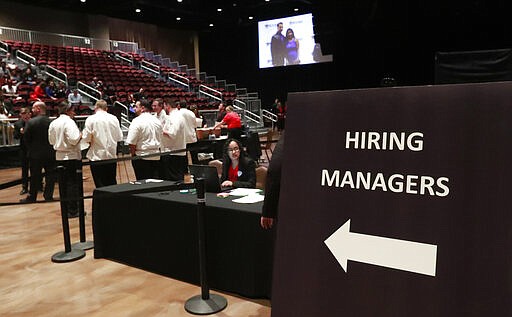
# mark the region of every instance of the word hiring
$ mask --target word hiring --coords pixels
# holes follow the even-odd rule
[[[407,135],[405,132],[398,133],[394,132],[354,132],[346,131],[345,148],[376,150],[393,150],[395,149],[403,151],[407,148],[412,151],[423,151],[423,133],[419,132],[414,132]]]

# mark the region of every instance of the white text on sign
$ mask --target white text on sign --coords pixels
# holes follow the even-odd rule
[[[415,132],[408,134],[404,132],[399,133],[395,132],[354,132],[346,131],[345,147],[346,149],[377,150],[398,150],[402,151],[406,149],[413,151],[423,151],[423,133],[419,132]]]

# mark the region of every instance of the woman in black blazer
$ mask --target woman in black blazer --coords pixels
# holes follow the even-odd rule
[[[232,187],[255,188],[256,182],[256,164],[244,151],[241,143],[235,139],[229,139],[226,143],[224,150],[223,165],[222,169],[221,184],[222,187]]]

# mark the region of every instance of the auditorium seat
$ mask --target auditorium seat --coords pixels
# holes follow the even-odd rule
[[[174,86],[147,74],[142,70],[113,59],[111,52],[89,48],[71,47],[72,46],[60,47],[43,44],[34,44],[7,40],[5,41],[13,50],[17,49],[35,57],[38,65],[48,65],[67,74],[69,82],[73,84],[79,81],[89,83],[95,76],[104,83],[114,87],[116,95],[125,97],[120,99],[127,101],[125,96],[136,91],[142,87],[153,97],[174,96],[197,104],[200,110],[209,108],[207,100],[198,98],[192,93],[187,92],[183,88]],[[183,72],[163,66],[164,71],[175,72],[190,79],[191,86],[195,87],[202,83],[198,79]],[[122,52],[122,56],[138,61],[145,60],[141,55]],[[123,95],[119,90],[121,86],[125,90]]]

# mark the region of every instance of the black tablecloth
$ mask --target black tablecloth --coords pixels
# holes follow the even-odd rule
[[[122,191],[118,190],[116,195],[108,195],[107,190],[95,190],[93,204],[93,226],[95,246],[95,258],[106,258],[187,282],[199,284],[199,267],[197,221],[197,198],[195,194],[165,191],[153,193],[118,195]],[[260,298],[270,298],[273,247],[272,233],[259,228],[259,220],[262,203],[250,204],[238,204],[231,202],[237,197],[219,198],[214,194],[206,193],[205,217],[207,246],[207,277],[211,288],[240,294],[247,297]]]

